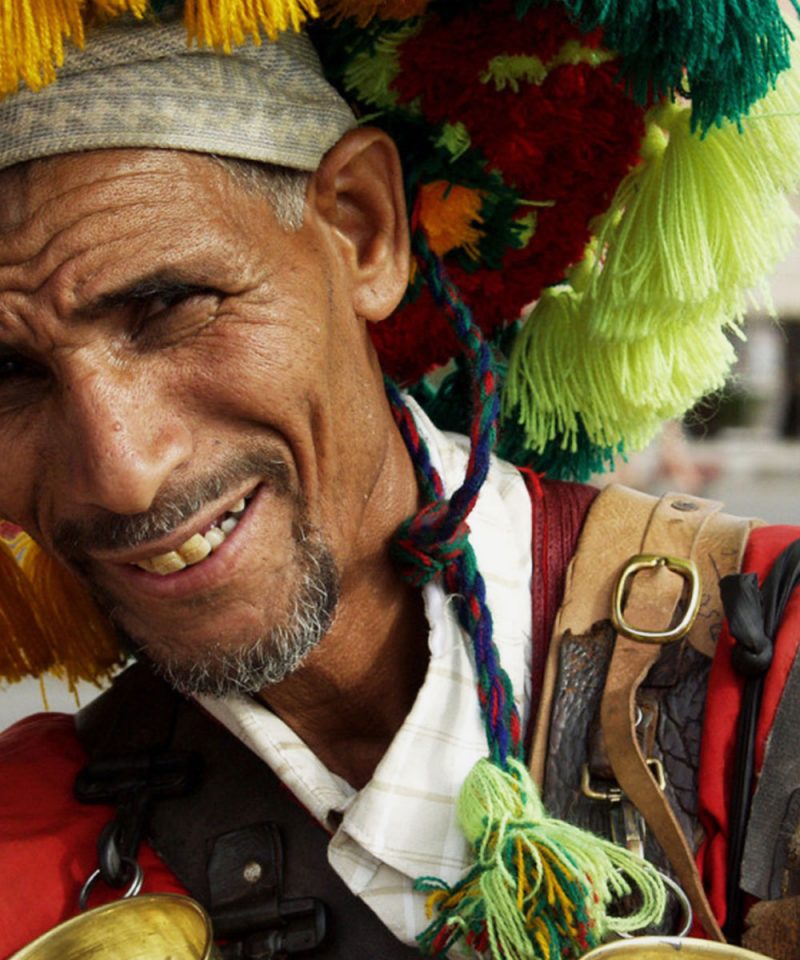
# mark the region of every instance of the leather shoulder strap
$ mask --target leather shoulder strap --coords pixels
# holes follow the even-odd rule
[[[555,623],[532,755],[532,772],[541,784],[558,664],[558,649],[562,636],[589,632],[595,624],[610,619],[612,594],[631,557],[646,553],[695,561],[702,585],[699,614],[687,637],[689,645],[711,657],[722,621],[722,609],[717,586],[719,578],[738,569],[752,523],[718,513],[720,504],[698,498],[673,494],[658,498],[612,485],[599,496],[588,515],[576,554],[568,570],[564,601]],[[636,690],[660,654],[660,645],[643,643],[617,633],[602,697],[600,717],[609,762],[620,787],[642,814],[664,850],[709,935],[722,936],[703,893],[689,845],[642,755],[635,732]],[[624,612],[626,621],[643,630],[667,630],[684,596],[684,578],[662,566],[640,572],[631,580]]]

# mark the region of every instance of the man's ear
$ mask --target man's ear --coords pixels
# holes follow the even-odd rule
[[[400,161],[393,141],[379,129],[365,127],[351,130],[326,154],[312,179],[307,201],[310,210],[332,228],[334,240],[352,277],[353,303],[356,314],[368,320],[378,321],[387,317],[399,303],[407,287],[409,275],[409,235]]]

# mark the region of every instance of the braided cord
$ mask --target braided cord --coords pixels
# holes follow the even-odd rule
[[[446,500],[443,482],[432,462],[425,443],[396,386],[387,380],[387,392],[396,422],[415,465],[420,488],[426,503],[420,511],[402,523],[393,543],[393,553],[406,580],[417,587],[440,575],[448,593],[454,597],[459,621],[471,639],[475,658],[479,698],[491,761],[507,770],[509,756],[521,757],[521,726],[509,677],[501,665],[493,637],[492,616],[486,602],[486,589],[469,537],[467,520],[487,475],[496,434],[499,400],[492,354],[470,312],[447,277],[440,260],[431,253],[422,235],[415,235],[415,245],[425,262],[427,279],[435,299],[444,308],[461,343],[470,372],[472,409],[469,456],[463,483]]]

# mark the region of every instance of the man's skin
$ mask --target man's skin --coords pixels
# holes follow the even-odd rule
[[[407,227],[399,164],[391,140],[367,128],[348,133],[326,156],[310,183],[303,228],[294,233],[281,230],[266,200],[234,182],[229,173],[199,154],[152,150],[107,150],[52,158],[0,173],[0,463],[0,513],[91,582],[122,628],[156,661],[168,656],[190,663],[198,652],[247,646],[284,618],[299,572],[298,529],[304,523],[327,546],[338,568],[341,590],[333,626],[300,669],[259,694],[331,769],[358,788],[366,782],[413,702],[427,666],[426,630],[419,595],[403,584],[387,553],[392,532],[419,505],[413,467],[391,416],[366,324],[387,318],[405,291],[409,265]],[[186,570],[162,578],[131,565],[182,544],[245,494],[256,492],[238,526],[219,551]],[[155,540],[110,546],[107,532],[121,517],[163,515],[164,506],[222,476],[224,489],[192,507],[192,515]],[[259,458],[279,467],[255,473],[248,465]]]

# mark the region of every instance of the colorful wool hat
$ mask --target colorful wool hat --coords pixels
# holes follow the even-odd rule
[[[475,951],[510,958],[577,957],[611,933],[623,934],[659,919],[666,891],[655,869],[614,846],[547,817],[524,766],[519,717],[492,639],[491,617],[466,526],[494,448],[511,461],[559,476],[581,476],[648,442],[664,419],[679,415],[725,381],[748,300],[789,248],[796,220],[785,196],[797,186],[800,148],[800,86],[791,66],[791,33],[776,2],[749,0],[602,0],[326,0],[318,11],[311,0],[186,0],[182,10],[189,46],[175,45],[174,13],[155,0],[8,0],[0,16],[0,151],[9,163],[62,150],[41,147],[45,134],[23,116],[25,101],[58,111],[58,88],[88,74],[102,97],[102,72],[148,61],[146,53],[121,54],[111,39],[118,17],[126,18],[119,35],[172,32],[164,68],[220,60],[245,87],[261,71],[262,34],[273,40],[307,21],[326,76],[342,96],[320,93],[336,117],[322,141],[322,151],[353,123],[344,99],[360,122],[380,125],[396,140],[403,159],[414,257],[407,293],[396,314],[373,330],[396,420],[414,460],[426,506],[400,529],[394,546],[402,572],[415,585],[440,577],[473,644],[489,751],[464,784],[458,814],[477,855],[474,867],[453,887],[431,877],[418,882],[431,893],[431,926],[419,936],[422,949],[438,957],[462,939]],[[60,567],[15,530],[8,530],[0,582],[0,676],[10,680],[54,668],[71,682],[115,669],[120,655],[104,623]],[[471,452],[465,482],[448,500],[396,384],[409,388],[440,424],[470,434]],[[310,71],[309,84],[319,85],[319,70],[304,41],[284,39],[281,47]],[[129,138],[124,144],[209,149],[179,142],[167,109],[160,142]],[[248,112],[241,127],[217,152],[247,157]],[[276,140],[244,88],[256,139]],[[641,908],[621,917],[610,907],[636,888]],[[455,366],[436,390],[424,377],[451,360]],[[25,123],[35,153],[14,146]],[[104,145],[82,135],[68,149]],[[260,158],[284,163],[279,151]]]

